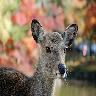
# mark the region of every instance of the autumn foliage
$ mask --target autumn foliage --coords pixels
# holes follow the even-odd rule
[[[89,35],[90,33],[88,32],[91,32],[94,27],[95,29],[96,25],[96,3],[93,3],[89,5],[86,11],[85,25],[85,33],[83,34]]]
[[[77,23],[79,27],[79,30],[78,35],[80,38],[79,40],[77,37],[77,43],[91,32],[93,27],[95,26],[96,28],[96,3],[91,3],[87,5],[88,2],[91,1],[91,0],[69,0],[71,2],[67,2],[68,0],[0,0],[0,66],[12,67],[24,73],[28,73],[29,76],[31,71],[32,73],[33,71],[33,67],[36,62],[38,59],[38,46],[32,37],[32,33],[30,27],[31,22],[34,18],[38,19],[46,31],[50,32],[53,31],[58,31],[63,32],[65,28],[65,26],[69,24],[70,23]],[[56,3],[57,1],[61,2],[61,5]],[[92,1],[96,1],[94,0],[92,0]],[[84,9],[84,14],[83,12]],[[83,36],[82,34],[83,32]]]

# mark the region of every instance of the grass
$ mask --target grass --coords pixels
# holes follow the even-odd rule
[[[96,96],[96,87],[93,86],[88,86],[89,85],[79,86],[78,84],[77,85],[74,85],[73,84],[69,86],[69,85],[64,85],[63,83],[62,87],[59,89],[60,91],[59,92],[57,91],[58,93],[57,93],[57,96]],[[57,90],[58,90],[58,89]]]

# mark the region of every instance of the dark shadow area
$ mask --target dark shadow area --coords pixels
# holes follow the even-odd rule
[[[96,71],[92,71],[84,70],[83,69],[88,66],[89,67],[91,65],[85,65],[81,66],[81,65],[74,68],[73,69],[71,72],[68,72],[68,79],[77,80],[86,81],[90,83],[94,83],[96,86]],[[94,65],[95,66],[96,68],[96,65]]]

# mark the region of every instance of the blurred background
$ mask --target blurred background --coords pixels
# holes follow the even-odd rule
[[[30,24],[33,18],[37,18],[48,32],[53,31],[65,32],[64,31],[65,27],[66,27],[70,24],[74,23],[78,24],[79,28],[78,34],[76,39],[71,47],[67,49],[66,62],[66,64],[68,68],[68,75],[66,79],[61,85],[61,87],[57,87],[56,90],[56,96],[96,96],[96,0],[0,0],[0,67],[11,67],[16,69],[20,71],[26,75],[29,76],[33,75],[35,70],[37,59],[38,61],[38,47],[31,34]],[[60,85],[58,82],[58,86]]]

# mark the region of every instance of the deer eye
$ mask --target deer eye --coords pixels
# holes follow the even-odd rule
[[[46,47],[46,51],[47,53],[51,53],[51,51],[50,47]]]

